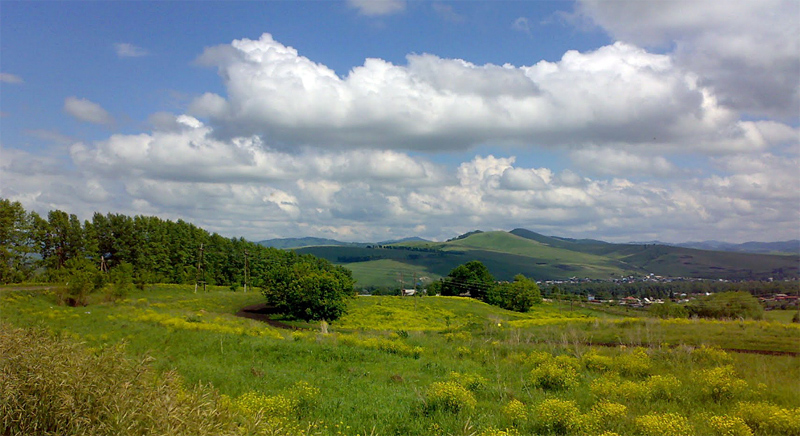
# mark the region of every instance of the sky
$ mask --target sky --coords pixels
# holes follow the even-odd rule
[[[441,241],[469,231],[524,228],[548,235],[613,241],[774,241],[800,238],[800,3],[794,0],[546,1],[454,1],[356,0],[344,1],[26,2],[0,1],[0,195],[42,215],[56,208],[89,220],[94,212],[182,219],[222,235],[256,240],[310,236],[352,241],[376,241],[415,236]]]

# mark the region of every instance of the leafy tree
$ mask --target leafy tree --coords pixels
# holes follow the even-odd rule
[[[349,270],[331,264],[326,261],[308,256],[298,256],[290,252],[280,265],[272,269],[264,280],[263,292],[269,304],[273,304],[278,311],[293,317],[305,320],[322,320],[331,321],[337,319],[346,312],[347,300],[354,295],[353,287],[354,283]]]
[[[33,227],[38,215],[34,213],[28,214],[19,202],[11,202],[5,199],[0,199],[0,283],[14,283],[24,281],[30,278],[35,270],[36,262],[32,254],[36,252]]]
[[[739,291],[732,292],[723,292],[710,295],[696,300],[687,306],[690,314],[704,318],[727,319],[737,318],[758,319],[764,319],[764,310],[757,298],[747,292]]]
[[[651,304],[648,310],[657,317],[665,319],[668,318],[686,318],[689,313],[685,307],[674,303],[667,299],[663,304]]]
[[[485,299],[486,292],[494,285],[494,278],[482,262],[475,260],[459,266],[450,271],[447,277],[442,284],[441,295],[452,296],[456,296],[465,293],[469,293],[471,297],[481,300]]]
[[[505,309],[521,312],[527,312],[535,304],[540,304],[542,300],[541,294],[538,286],[536,282],[525,277],[524,275],[519,274],[514,277],[514,282],[506,282],[497,284],[490,288],[486,295],[485,301],[490,304],[498,306]]]

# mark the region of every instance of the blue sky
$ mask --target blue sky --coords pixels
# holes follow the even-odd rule
[[[0,194],[42,213],[58,208],[88,219],[94,211],[181,218],[225,235],[261,239],[276,237],[317,236],[366,241],[415,235],[442,240],[470,230],[526,228],[553,235],[614,240],[785,240],[799,237],[798,123],[800,103],[800,5],[793,1],[686,2],[504,1],[447,2],[357,0],[296,2],[0,2]]]

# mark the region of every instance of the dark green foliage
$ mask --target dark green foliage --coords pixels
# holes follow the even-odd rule
[[[737,291],[739,292],[724,292],[710,295],[696,300],[686,307],[690,314],[696,316],[704,318],[727,319],[743,318],[748,319],[764,319],[764,310],[757,298],[746,292]]]
[[[126,296],[132,290],[133,284],[133,276],[134,270],[133,265],[126,262],[123,262],[109,272],[109,279],[108,279],[110,287],[108,294],[111,299],[121,298]]]
[[[107,297],[113,299],[123,296],[130,291],[133,284],[142,290],[147,284],[160,282],[186,284],[204,282],[210,285],[223,285],[235,289],[244,284],[245,256],[248,261],[249,286],[263,287],[271,302],[289,315],[308,320],[335,320],[345,312],[347,298],[353,295],[353,280],[350,272],[327,261],[308,255],[302,256],[249,242],[241,238],[226,238],[218,234],[213,234],[181,220],[174,222],[152,217],[94,213],[92,220],[82,224],[75,216],[57,210],[49,212],[47,221],[34,214],[27,214],[20,204],[2,200],[0,206],[0,283],[16,282],[28,279],[36,264],[30,254],[37,251],[50,281],[68,284],[59,296],[62,302],[71,305],[85,305],[89,294],[107,286]],[[101,272],[104,263],[109,274]]]
[[[5,199],[0,199],[0,283],[16,283],[30,279],[36,267],[36,260],[33,254],[37,251],[33,231],[35,222],[42,220],[36,213],[27,213],[19,202],[11,202]]]
[[[485,301],[490,304],[498,306],[505,309],[520,312],[527,312],[535,304],[540,304],[542,300],[541,294],[538,286],[536,282],[520,274],[515,277],[513,282],[506,282],[497,284],[490,288],[486,295]]]
[[[686,318],[689,313],[685,307],[674,303],[669,300],[665,300],[664,304],[651,304],[648,310],[654,315],[662,319],[673,318]]]
[[[57,277],[67,284],[66,289],[61,291],[58,296],[61,303],[71,306],[79,306],[86,305],[88,295],[98,289],[102,288],[105,284],[105,276],[87,259],[75,257],[66,261],[64,268],[58,270]]]
[[[494,285],[494,278],[487,268],[482,262],[473,260],[457,267],[452,270],[442,284],[441,291],[441,295],[450,296],[456,296],[462,294],[469,293],[471,297],[481,300],[485,299],[486,292]]]
[[[335,320],[345,313],[348,298],[354,297],[353,282],[350,271],[342,267],[333,266],[326,261],[308,256],[299,256],[293,253],[286,253],[282,260],[265,275],[264,280],[263,292],[269,304],[274,305],[277,310],[290,316],[305,320]]]
[[[354,295],[353,286],[353,279],[349,270],[332,265],[326,261],[309,256],[299,256],[293,253],[285,253],[279,264],[272,268],[264,277],[263,293],[267,300],[278,311],[293,317],[305,320],[321,320],[332,321],[342,316],[347,308],[347,300]]]

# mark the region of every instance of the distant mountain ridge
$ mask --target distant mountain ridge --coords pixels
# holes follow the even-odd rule
[[[434,242],[413,238],[402,241],[387,241],[383,243],[335,245],[329,242],[322,246],[307,246],[295,249],[301,253],[310,253],[354,270],[354,276],[363,286],[374,285],[389,286],[418,277],[434,278],[445,276],[452,268],[472,260],[482,261],[499,280],[509,280],[520,273],[538,280],[561,280],[573,277],[610,280],[630,276],[657,276],[735,280],[780,280],[800,277],[800,254],[778,255],[741,252],[711,251],[649,242],[645,243],[617,244],[593,239],[576,239],[547,236],[525,229],[515,229],[511,231],[471,231],[444,242]]]
[[[375,242],[345,242],[332,239],[311,237],[293,238],[280,238],[258,241],[257,243],[264,246],[282,249],[289,249],[324,246],[345,246],[364,247],[370,245],[385,245],[401,243],[416,242],[432,242],[422,238],[414,236],[400,239]]]
[[[752,241],[739,244],[735,244],[717,241],[688,242],[676,244],[664,244],[667,245],[673,245],[688,248],[707,250],[751,253],[760,254],[774,254],[778,253],[795,254],[800,254],[800,240],[795,240],[771,242],[756,242]]]

